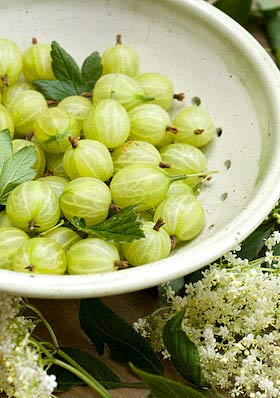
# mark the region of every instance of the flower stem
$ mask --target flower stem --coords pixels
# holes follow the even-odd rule
[[[96,380],[84,369],[74,360],[67,354],[59,348],[58,341],[54,332],[51,326],[40,311],[35,307],[31,304],[25,303],[22,307],[32,310],[38,317],[42,322],[48,331],[51,337],[53,343],[46,343],[51,349],[54,345],[55,352],[62,358],[65,359],[68,363],[64,362],[53,357],[53,354],[50,353],[48,349],[44,347],[44,345],[39,342],[33,341],[33,344],[36,344],[44,353],[48,359],[44,362],[47,364],[54,364],[63,368],[69,371],[78,377],[97,393],[99,397],[104,398],[112,398],[111,394]]]
[[[146,387],[145,383],[141,382],[123,382],[122,380],[120,388],[144,388]]]
[[[33,311],[40,319],[48,331],[55,347],[58,349],[59,346],[58,341],[54,332],[54,331],[49,323],[38,309],[32,305],[27,303],[25,303],[23,308],[27,308]]]
[[[170,177],[172,183],[173,182],[188,179],[186,178],[199,177],[206,179],[210,176],[210,175],[219,173],[219,171],[215,170],[211,170],[213,171],[208,171],[204,173],[200,172],[202,173],[185,174],[181,175],[174,175]]]
[[[60,227],[64,224],[64,220],[62,219],[60,222],[53,227],[46,231],[40,233],[40,236],[44,236],[48,233]]]
[[[101,397],[104,398],[112,398],[111,394],[98,382],[89,374],[83,369],[82,371],[71,365],[55,358],[54,358],[50,360],[53,364],[61,367],[69,371],[78,377],[83,381],[91,388]]]

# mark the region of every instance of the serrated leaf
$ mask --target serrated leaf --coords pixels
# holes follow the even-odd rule
[[[18,185],[22,183],[33,179],[36,175],[36,171],[33,167],[36,161],[35,147],[31,146],[23,148],[14,155],[9,159],[5,161],[0,178],[0,204],[5,204],[10,192]]]
[[[191,383],[199,386],[200,387],[207,387],[209,386],[204,377],[197,348],[182,329],[181,325],[185,314],[185,309],[181,309],[177,314],[167,321],[163,329],[163,340],[168,352],[171,356],[172,363],[179,374]]]
[[[101,356],[104,352],[104,345],[106,344],[110,350],[110,356],[114,359],[118,361],[127,363],[132,361],[140,368],[155,374],[162,374],[163,370],[162,364],[158,357],[154,352],[148,342],[140,335],[127,323],[114,312],[97,299],[82,299],[80,305],[79,319],[81,327],[95,346]]]
[[[161,376],[151,374],[144,371],[136,368],[134,365],[130,364],[131,369],[143,380],[147,387],[151,392],[153,398],[186,398],[205,398],[205,395],[199,390],[195,388],[188,386],[182,384]]]
[[[75,89],[71,83],[65,81],[53,80],[35,80],[31,82],[37,90],[41,92],[44,96],[46,100],[55,100],[60,101],[69,96],[76,95],[77,95],[77,93]]]
[[[50,136],[46,141],[45,139],[44,144],[47,144],[55,141],[56,142],[58,143],[65,139],[67,137],[72,137],[70,136],[74,133],[73,132],[69,130],[64,130],[66,131],[61,131],[56,134],[57,135]]]
[[[82,88],[81,89],[82,82],[81,73],[79,67],[71,55],[66,52],[56,41],[52,41],[51,45],[51,49],[52,65],[53,72],[57,80],[71,83],[76,91],[76,94],[81,94]]]
[[[84,369],[100,383],[104,388],[109,389],[120,388],[122,385],[120,378],[106,365],[101,361],[89,353],[81,350],[77,348],[72,348],[69,347],[61,349],[65,352],[73,359]],[[58,366],[52,366],[49,371],[50,374],[56,374],[56,380],[58,384],[57,389],[59,391],[66,391],[74,387],[86,384],[70,372]]]
[[[239,23],[242,25],[245,25],[247,21],[249,16],[249,12],[252,4],[252,0],[217,0],[214,4],[215,8],[216,7],[234,19]]]
[[[51,47],[52,67],[56,80],[34,80],[32,83],[44,96],[48,100],[55,100],[60,101],[69,96],[76,95],[80,95],[84,92],[92,90],[97,80],[102,75],[102,65],[100,56],[98,52],[94,52],[84,60],[81,71],[78,65],[69,53],[67,53],[56,41],[52,41]]]
[[[76,216],[74,216],[73,219],[73,224],[77,229],[81,230],[86,228],[86,223],[84,218],[79,218]]]
[[[134,210],[136,206],[128,206],[112,216],[103,222],[90,227],[83,227],[84,223],[82,219],[78,219],[78,218],[74,216],[72,222],[75,227],[79,230],[88,234],[91,234],[100,238],[104,239],[108,241],[119,242],[130,242],[136,239],[140,239],[146,236],[141,228],[141,222],[137,221],[137,215]]]
[[[3,169],[4,165],[8,159],[12,157],[12,145],[11,141],[10,132],[7,128],[0,133],[0,176],[1,176]]]
[[[101,77],[102,73],[102,69],[101,58],[98,52],[94,52],[84,60],[81,71],[84,90],[88,92],[92,91],[97,80]]]

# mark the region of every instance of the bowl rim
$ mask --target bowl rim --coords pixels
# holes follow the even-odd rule
[[[280,107],[280,74],[275,64],[267,53],[252,35],[236,22],[221,11],[202,0],[172,0],[172,6],[189,11],[203,19],[215,24],[222,34],[230,38],[244,52],[255,53],[256,68],[260,71],[265,82],[271,89],[271,99],[272,111],[275,116],[275,123],[278,127],[278,132],[275,136],[275,147],[271,157],[269,176],[260,185],[259,189],[261,193],[251,200],[246,209],[242,211],[234,220],[212,236],[194,246],[186,259],[185,254],[179,252],[164,259],[153,263],[116,272],[86,275],[31,275],[12,271],[0,270],[0,291],[4,293],[41,298],[76,298],[99,297],[127,293],[155,286],[194,271],[212,262],[244,240],[253,230],[257,228],[272,209],[280,196],[280,169],[279,165],[280,153],[280,112],[276,112]],[[170,0],[162,0],[163,3],[170,4]]]

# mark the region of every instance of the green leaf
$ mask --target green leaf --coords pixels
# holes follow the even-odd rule
[[[10,159],[12,156],[12,143],[10,135],[10,132],[7,128],[0,133],[0,176],[1,176],[3,169],[4,166],[8,159]]]
[[[241,246],[241,250],[238,252],[238,256],[244,259],[252,260],[256,259],[263,248],[264,247],[265,239],[267,239],[272,232],[276,221],[275,219],[267,223],[263,223],[248,237],[243,242]]]
[[[195,344],[191,341],[187,335],[182,329],[181,325],[185,314],[185,308],[179,312],[166,323],[163,329],[163,340],[166,347],[171,356],[172,363],[180,375],[193,384],[203,387],[207,387],[209,386],[204,377],[197,348]]]
[[[69,96],[76,95],[77,95],[77,93],[75,89],[71,83],[65,81],[53,80],[36,80],[32,81],[32,83],[35,88],[43,94],[46,100],[56,100],[60,101]]]
[[[272,0],[257,0],[256,4],[258,9],[262,14],[267,15],[269,14],[270,15],[280,10],[280,4]]]
[[[66,131],[61,131],[56,134],[55,136],[51,136],[46,140],[44,142],[45,144],[49,143],[54,142],[54,141],[58,143],[65,139],[67,137],[71,137],[72,134],[73,136],[73,132],[69,130],[64,130]]]
[[[163,370],[162,364],[158,357],[154,352],[148,342],[140,335],[127,323],[114,312],[97,299],[82,299],[80,305],[80,310],[79,315],[81,327],[95,346],[101,356],[104,352],[104,347],[105,343],[109,347],[111,357],[116,360],[122,362],[127,362],[132,361],[141,369],[157,374],[162,374]]]
[[[107,389],[121,388],[122,383],[118,376],[106,365],[101,361],[96,358],[92,355],[77,348],[61,348],[65,352],[73,359],[84,369]],[[55,374],[58,385],[57,388],[58,391],[66,391],[76,386],[84,385],[84,382],[70,372],[58,366],[52,366],[49,371],[50,374]]]
[[[264,23],[267,36],[272,49],[275,53],[278,67],[280,67],[280,12],[278,12],[266,18],[264,18]]]
[[[276,62],[278,67],[279,69],[280,67],[280,49],[279,49],[275,51]]]
[[[272,249],[273,251],[273,255],[276,256],[280,256],[280,243],[276,244],[275,247],[274,245]]]
[[[76,95],[80,95],[84,92],[92,90],[96,82],[102,74],[102,69],[101,58],[98,52],[94,52],[84,60],[81,72],[78,65],[69,53],[68,54],[55,40],[51,44],[52,67],[56,80],[35,80],[32,82],[35,88],[41,92],[47,100],[55,100],[60,101],[69,96]]]
[[[101,57],[100,56],[98,52],[93,52],[90,56],[85,59],[83,64],[82,67],[81,74],[82,72],[82,79],[84,87],[84,91],[88,92],[92,91],[97,80],[101,77],[102,71]]]
[[[36,161],[35,147],[31,146],[25,147],[13,155],[11,149],[11,138],[7,130],[0,134],[0,144],[1,148],[0,153],[1,158],[0,162],[1,166],[0,183],[0,204],[6,204],[6,202],[10,192],[18,185],[22,183],[33,179],[36,175],[36,171],[33,167]]]
[[[176,279],[168,282],[168,283],[171,288],[176,294],[180,294],[185,285],[185,277],[180,277]],[[164,285],[165,284],[158,286],[159,299],[157,303],[158,308],[159,307],[168,304],[167,299],[165,292],[166,292]]]
[[[252,4],[252,0],[217,0],[214,4],[215,8],[216,7],[234,19],[242,25],[245,25],[247,21],[249,16],[249,12]]]
[[[173,291],[175,291],[176,294],[180,292],[181,292],[185,285],[185,281],[184,277],[180,277],[176,279],[169,282],[169,284]]]
[[[85,223],[83,219],[80,219],[74,216],[72,222],[75,227],[79,230],[88,234],[91,234],[108,241],[119,242],[130,242],[136,239],[140,239],[146,236],[141,228],[141,222],[137,221],[137,215],[134,210],[136,206],[128,206],[112,216],[103,222],[90,227],[85,227]]]
[[[202,279],[203,277],[203,271],[204,273],[206,269],[210,267],[207,264],[207,266],[193,272],[185,276],[185,284],[195,283]]]
[[[134,372],[143,380],[147,387],[151,392],[153,398],[199,398],[205,398],[205,395],[199,390],[195,388],[188,386],[182,384],[161,376],[151,374],[144,371],[136,368],[134,365],[130,364],[130,366]]]
[[[208,389],[204,389],[202,392],[205,397],[206,398],[225,398],[225,395],[224,394],[220,394],[216,389],[212,388],[210,390],[210,388]]]
[[[65,81],[71,83],[76,91],[76,94],[80,94],[82,90],[81,88],[82,80],[80,71],[79,67],[73,58],[55,41],[51,42],[51,48],[52,66],[53,72],[57,80],[61,81]]]

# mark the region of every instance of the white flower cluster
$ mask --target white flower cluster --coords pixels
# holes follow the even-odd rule
[[[218,264],[214,264],[204,272],[202,279],[195,283],[186,285],[186,294],[183,298],[175,295],[170,299],[170,288],[168,294],[171,306],[169,311],[152,315],[140,323],[140,333],[146,332],[155,350],[166,353],[161,334],[165,322],[183,308],[187,309],[181,327],[198,348],[202,366],[207,380],[215,387],[230,391],[232,397],[245,396],[252,398],[275,398],[280,396],[280,279],[276,272],[265,272],[259,267],[250,267],[249,262],[239,259],[233,253],[227,255],[227,259],[231,259],[235,265],[230,268],[222,267]],[[280,234],[271,238],[267,243],[273,245],[280,241]]]
[[[25,317],[20,315],[22,299],[5,295],[0,295],[0,393],[5,392],[7,397],[22,398],[48,398],[52,396],[53,390],[56,386],[55,376],[47,374],[43,368],[41,358],[34,346],[30,345],[29,338],[35,326],[31,320]]]

